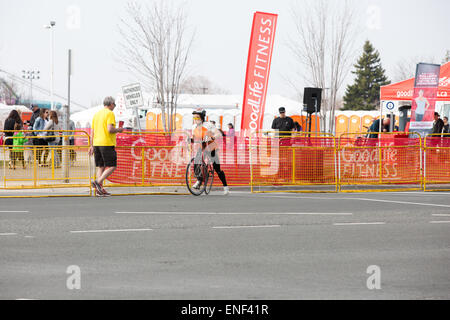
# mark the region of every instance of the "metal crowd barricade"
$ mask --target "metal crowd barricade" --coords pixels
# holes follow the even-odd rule
[[[423,187],[424,191],[450,191],[450,133],[443,133],[439,134],[429,134],[424,139],[424,150],[423,177],[424,175]]]
[[[367,138],[367,133],[346,133],[337,138],[330,133],[259,131],[247,136],[225,137],[219,147],[221,166],[225,172],[229,186],[250,187],[251,192],[354,192],[419,190],[430,191],[450,191],[450,134],[427,135],[423,140],[417,132],[374,133],[379,138]],[[88,133],[84,131],[52,130],[54,136],[47,136],[48,131],[24,130],[27,141],[24,145],[0,146],[0,197],[86,196],[94,194],[90,184],[96,174],[94,159],[88,152],[92,144]],[[166,194],[187,194],[185,183],[185,169],[192,155],[188,146],[189,132],[125,132],[117,135],[118,167],[105,183],[105,187],[116,188],[113,195]],[[63,145],[40,145],[34,141],[50,137],[62,137]],[[220,186],[220,180],[216,177],[213,185]],[[20,137],[3,137],[12,140]],[[72,146],[68,140],[76,141]]]
[[[417,190],[422,190],[422,149],[421,138],[419,134],[414,132],[397,132],[387,133],[371,132],[367,134],[377,134],[378,138],[366,138],[367,133],[344,133],[339,138],[338,171],[339,191],[342,192],[398,191]]]
[[[23,145],[18,144],[9,146],[4,144],[1,148],[0,191],[0,197],[28,197],[33,196],[38,197],[61,196],[81,196],[92,195],[91,182],[91,164],[88,152],[91,144],[89,135],[84,131],[77,130],[73,131],[65,130],[22,130],[24,137],[18,136],[5,137],[6,140],[26,139]],[[52,138],[62,138],[62,145],[45,145],[40,143],[41,139]],[[73,191],[61,192],[56,192],[52,189],[62,190],[64,188],[73,188]],[[27,194],[20,195],[16,190],[27,190]],[[70,140],[75,141],[72,146]]]
[[[335,138],[331,133],[303,132],[260,131],[251,135],[249,147],[250,151],[251,192],[338,192],[337,167],[337,147]]]

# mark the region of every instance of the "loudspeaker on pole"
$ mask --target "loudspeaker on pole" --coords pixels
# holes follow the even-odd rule
[[[322,88],[318,88],[306,87],[304,89],[303,104],[304,106],[303,111],[305,111],[309,114],[317,112],[320,112]]]

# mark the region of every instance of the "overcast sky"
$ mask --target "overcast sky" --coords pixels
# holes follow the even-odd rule
[[[136,82],[136,78],[117,62],[113,53],[120,39],[117,29],[119,19],[124,16],[125,0],[0,0],[0,68],[21,75],[23,69],[38,69],[42,73],[38,84],[50,89],[50,31],[42,27],[51,20],[56,21],[55,34],[55,92],[67,96],[67,50],[72,48],[74,56],[74,74],[72,78],[72,99],[89,107],[94,103],[100,103],[104,96],[118,94],[123,85]],[[286,44],[293,27],[291,12],[292,4],[302,7],[303,0],[191,0],[185,1],[171,0],[176,4],[187,4],[189,25],[197,30],[190,62],[191,74],[205,76],[220,87],[234,94],[242,94],[253,13],[257,10],[279,14],[268,90],[268,94],[280,94],[290,98],[295,97],[295,91],[285,79],[294,77],[293,57]],[[381,60],[389,78],[393,78],[396,64],[400,61],[416,57],[432,57],[440,63],[450,46],[450,0],[415,0],[411,1],[379,0],[352,1],[359,14],[361,26],[359,35],[354,42],[360,53],[364,40],[369,39],[381,55]],[[302,72],[299,66],[294,72]],[[79,12],[79,25],[77,21],[77,12]],[[350,74],[347,83],[353,79]]]

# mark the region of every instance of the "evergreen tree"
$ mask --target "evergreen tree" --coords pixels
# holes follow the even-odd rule
[[[357,76],[353,85],[348,85],[344,97],[344,106],[342,110],[370,110],[379,109],[379,104],[380,86],[386,85],[390,83],[385,74],[385,71],[382,67],[380,61],[379,52],[375,50],[370,42],[366,41],[364,45],[362,54],[354,66],[356,70],[351,72]]]

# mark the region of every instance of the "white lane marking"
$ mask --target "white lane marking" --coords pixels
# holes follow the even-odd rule
[[[450,214],[432,214],[432,216],[449,217],[450,217]]]
[[[429,191],[425,192],[421,191],[398,191],[396,192],[392,191],[387,191],[385,192],[376,192],[376,194],[386,195],[395,194],[402,194],[413,195],[426,196],[435,195],[433,196],[446,195],[450,195],[450,193],[448,192],[433,192]],[[295,196],[303,193],[300,192],[296,193],[289,192],[285,192],[269,193],[255,193],[253,194],[249,192],[233,192],[234,195],[236,193],[252,195],[255,197],[267,197],[272,195],[276,196],[277,195],[289,195],[293,197],[297,197]],[[356,192],[352,194],[359,195],[367,195],[367,192]]]
[[[338,226],[355,225],[382,225],[387,224],[384,222],[355,222],[351,223],[335,223],[332,225]]]
[[[211,227],[214,229],[227,229],[244,228],[268,228],[275,227],[279,227],[282,225],[261,225],[257,226],[221,226]]]
[[[17,235],[17,233],[0,233],[0,236],[8,236]]]
[[[444,223],[450,223],[450,220],[446,220],[448,221],[431,221],[429,222],[435,224]]]
[[[0,213],[29,213],[29,211],[16,211],[6,210],[2,210],[4,211],[0,211]]]
[[[402,201],[386,200],[381,199],[359,198],[337,198],[315,197],[299,197],[277,196],[271,196],[269,197],[276,198],[284,198],[299,199],[303,199],[332,200],[357,200],[364,201],[383,202],[387,203],[406,204],[417,205],[426,206],[443,207],[450,208],[450,205],[438,204],[423,203],[415,202]]]
[[[147,229],[116,229],[92,230],[88,230],[74,231],[70,231],[70,233],[94,233],[113,232],[130,232],[147,231],[151,231],[154,229],[150,229],[146,228]]]
[[[352,215],[352,213],[343,213],[335,212],[337,213],[329,212],[114,212],[117,214],[142,214],[155,215],[159,214],[188,215]]]
[[[450,208],[450,205],[439,204],[421,203],[415,202],[399,201],[387,200],[377,199],[359,198],[353,198],[351,199],[369,201],[380,202],[393,203],[404,204],[408,204],[426,206],[445,207]]]

